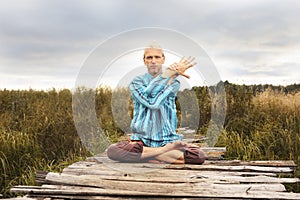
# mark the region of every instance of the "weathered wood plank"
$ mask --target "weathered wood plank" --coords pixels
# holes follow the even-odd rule
[[[51,184],[62,185],[85,186],[93,187],[97,187],[105,189],[112,189],[127,190],[147,192],[159,192],[157,193],[171,192],[175,190],[180,190],[183,188],[190,188],[191,186],[188,181],[187,183],[182,182],[178,183],[172,182],[171,184],[158,182],[143,181],[143,182],[132,179],[128,181],[124,180],[123,181],[118,179],[113,180],[101,179],[97,177],[89,175],[75,176],[70,175],[53,173],[49,173],[47,176],[47,181]],[[191,183],[196,181],[191,180]]]
[[[238,182],[242,183],[245,182],[257,182],[262,183],[266,182],[277,183],[292,183],[299,182],[299,179],[295,178],[272,178],[269,176],[276,176],[276,173],[254,172],[241,172],[237,171],[237,166],[234,166],[234,170],[232,172],[232,167],[228,168],[228,166],[225,167],[230,171],[208,171],[202,170],[200,174],[198,170],[187,170],[187,169],[175,170],[173,166],[176,166],[176,169],[179,167],[177,166],[184,167],[181,165],[171,165],[172,167],[169,169],[161,169],[154,172],[156,173],[140,173],[133,174],[115,171],[114,169],[108,168],[106,166],[97,164],[97,165],[79,163],[79,165],[74,165],[70,166],[64,170],[63,174],[84,175],[95,175],[99,178],[107,180],[126,180],[147,181],[158,182],[173,183],[196,182],[203,182],[203,180],[217,181]],[[190,180],[193,176],[195,180]],[[242,171],[246,168],[242,168]],[[194,177],[198,177],[196,180]],[[123,163],[120,165],[124,165]],[[242,166],[238,166],[240,168]]]
[[[204,179],[203,178],[209,181],[215,181],[222,182],[227,183],[225,182],[232,183],[295,183],[300,182],[300,179],[298,178],[279,178],[264,176],[243,177],[237,176],[219,176],[217,175],[213,176],[213,175],[205,177],[202,175],[200,175],[200,179]],[[194,177],[197,178],[197,177],[198,176]]]
[[[286,191],[286,189],[284,185],[274,183],[276,184],[214,184],[211,186],[215,189],[220,190],[226,190],[243,191],[249,190],[254,191],[267,191],[282,192]]]
[[[291,193],[285,192],[285,187],[280,183],[292,183],[299,182],[300,178],[277,178],[278,174],[288,174],[294,172],[296,165],[291,161],[249,161],[249,162],[237,160],[225,161],[227,160],[206,161],[204,165],[184,165],[164,164],[142,163],[120,163],[109,160],[106,156],[88,158],[87,160],[75,163],[65,168],[61,174],[57,173],[47,173],[41,172],[37,173],[37,180],[44,184],[40,187],[17,186],[12,188],[12,192],[19,192],[32,195],[29,197],[44,198],[94,199],[128,199],[149,198],[162,199],[166,198],[179,199],[199,198],[204,199],[300,199],[299,193]]]
[[[38,189],[34,187],[35,188],[26,187],[22,186],[20,187],[14,187],[13,192],[20,193],[29,193],[33,196],[43,195],[44,197],[49,196],[65,196],[72,197],[72,199],[77,199],[77,197],[92,197],[99,196],[97,197],[106,196],[123,197],[127,199],[126,197],[139,197],[150,198],[165,197],[163,198],[172,197],[196,198],[208,198],[223,199],[227,198],[250,199],[300,199],[300,194],[294,193],[281,192],[267,191],[252,191],[251,186],[245,189],[239,191],[233,190],[221,190],[218,188],[210,190],[205,189],[196,191],[192,191],[191,193],[182,192],[181,190],[170,192],[160,193],[154,192],[148,193],[150,192],[129,191],[109,189],[93,188],[70,186],[42,187]]]
[[[208,160],[224,160],[224,156],[226,151],[226,147],[201,147],[202,150],[206,153],[207,159]]]
[[[132,173],[117,172],[112,169],[101,166],[98,167],[96,166],[88,168],[75,169],[65,168],[63,172],[64,174],[83,175],[94,175],[100,177],[110,176],[115,177],[129,176],[138,177],[142,176],[143,177],[149,177],[147,176],[155,177],[159,177],[170,178],[177,177],[181,179],[187,177],[192,177],[197,175],[200,176],[212,176],[216,175],[223,176],[241,176],[245,177],[256,176],[263,176],[276,177],[277,175],[276,173],[258,172],[254,172],[224,171],[208,171],[202,170],[204,171],[184,170],[164,169],[158,170],[154,172],[139,173],[135,173],[131,174]]]
[[[203,170],[230,171],[245,171],[262,172],[281,173],[291,173],[295,170],[289,167],[272,167],[258,166],[238,165],[234,166],[230,166],[210,165],[188,165],[184,164],[186,165],[170,165],[166,166],[166,168],[171,169],[180,169],[199,170]]]
[[[214,161],[210,160],[206,160],[203,165],[217,165],[226,166],[230,165],[235,166],[241,165],[252,166],[257,166],[276,167],[285,167],[290,168],[294,170],[297,166],[294,162],[289,160],[287,161],[282,160],[272,161],[267,160],[261,161],[251,161],[231,160],[218,160]],[[83,161],[79,164],[86,165],[92,165],[93,161],[95,163],[101,163],[109,165],[114,163],[121,164],[126,164],[124,163],[119,163],[111,160],[106,157],[99,157],[95,156],[95,157],[86,159],[90,162]],[[136,164],[137,166],[141,165],[145,165],[145,166],[149,165],[153,165],[152,163],[130,163],[132,164]],[[158,164],[154,164],[154,167],[155,166]]]
[[[98,157],[100,158],[95,158],[104,165],[115,170],[116,171],[120,171],[129,173],[133,173],[135,172],[140,173],[163,168],[167,169],[188,170],[197,170],[204,171],[202,170],[221,171],[234,171],[251,172],[272,173],[287,174],[291,174],[295,171],[295,166],[293,162],[274,162],[273,165],[282,165],[278,163],[282,163],[284,166],[267,166],[268,162],[272,165],[272,163],[268,161],[263,162],[263,161],[259,162],[225,161],[211,161],[206,162],[202,165],[187,165],[189,164],[182,165],[164,164],[142,163],[120,163],[111,161],[107,158]],[[74,167],[70,166],[70,168],[79,168],[75,166]]]
[[[247,191],[245,190],[258,191],[270,191],[281,192],[286,191],[286,190],[283,184],[273,184],[213,184],[203,185],[203,187],[209,189],[228,190],[228,189],[233,190],[240,190]],[[62,186],[52,185],[47,185],[45,184],[41,187],[44,188],[55,188],[60,187]],[[89,188],[87,187],[82,187],[85,188]],[[76,187],[75,185],[74,187]]]
[[[201,149],[205,152],[224,152],[222,153],[226,152],[226,147],[201,147]]]
[[[210,164],[219,165],[223,165],[221,166],[228,165],[241,165],[258,166],[276,167],[297,167],[297,165],[293,162],[295,161],[287,160],[288,161],[283,160],[279,160],[273,161],[275,160],[269,161],[271,160],[252,161],[231,160],[230,160],[224,160],[220,161],[206,161],[205,164],[212,165]]]
[[[106,188],[113,189],[118,188],[122,190],[131,190],[153,192],[153,191],[160,192],[158,191],[165,192],[170,190],[179,190],[183,187],[184,188],[188,188],[193,187],[193,189],[200,187],[200,188],[204,188],[208,185],[216,183],[222,184],[237,183],[235,184],[242,183],[292,183],[299,182],[299,179],[293,178],[277,178],[264,176],[250,177],[228,176],[212,176],[204,177],[203,175],[190,178],[182,178],[167,179],[164,177],[111,177],[99,177],[91,175],[83,175],[79,176],[66,174],[48,173],[46,182],[53,184],[58,184],[80,186],[86,186],[93,187]]]
[[[213,161],[213,162],[206,163],[204,167],[203,166],[187,165],[166,165],[162,164],[140,163],[116,163],[116,162],[105,164],[101,164],[94,162],[81,162],[75,163],[64,169],[64,173],[90,174],[101,175],[101,174],[106,175],[117,175],[119,176],[127,172],[125,171],[118,171],[113,168],[116,164],[121,168],[151,168],[145,173],[150,172],[155,170],[155,172],[162,169],[166,171],[163,171],[164,175],[168,175],[170,171],[167,170],[172,170],[172,173],[181,173],[182,170],[185,170],[185,174],[186,173],[197,171],[192,169],[204,168],[200,171],[208,171],[204,169],[207,168],[211,169],[211,165],[215,166],[227,166],[224,170],[216,171],[212,169],[213,173],[223,172],[226,173],[238,173],[245,176],[250,175],[262,175],[264,174],[270,176],[275,176],[278,171],[282,174],[282,171],[276,170],[274,172],[264,172],[260,169],[258,172],[244,171],[245,170],[239,171],[225,171],[230,168],[228,166],[254,165],[257,163],[255,162],[228,161],[216,161],[218,162]],[[294,162],[288,162],[283,164],[287,166],[282,168],[289,173],[293,172],[293,169],[290,168],[290,166],[294,166]],[[266,165],[269,161],[264,162],[259,162],[259,165]],[[270,167],[269,169],[278,169],[277,167]],[[181,170],[175,170],[179,168]],[[274,171],[274,170],[267,170],[270,171]],[[158,174],[155,173],[151,175]]]
[[[99,179],[107,180],[126,181],[144,182],[161,183],[188,183],[205,182],[226,183],[224,182],[231,183],[295,183],[300,182],[300,178],[279,178],[267,176],[262,174],[253,176],[241,176],[237,174],[233,173],[213,173],[209,172],[205,173],[184,173],[178,174],[180,173],[170,172],[174,174],[162,176],[162,172],[157,174],[158,175],[138,174],[129,175],[123,176],[104,176],[106,175],[98,176],[93,176]],[[188,172],[188,170],[185,171]],[[74,175],[77,176],[77,174]],[[49,180],[49,178],[46,179]],[[68,174],[71,175],[73,174]]]

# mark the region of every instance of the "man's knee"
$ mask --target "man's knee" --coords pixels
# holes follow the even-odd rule
[[[187,148],[184,152],[184,156],[185,164],[202,164],[204,163],[206,158],[207,158],[206,154],[199,148],[201,147],[191,147]]]
[[[110,159],[122,162],[139,162],[141,159],[141,155],[143,151],[143,144],[140,142],[131,143],[128,141],[122,141],[124,142],[120,142],[110,145],[107,150],[107,155]]]

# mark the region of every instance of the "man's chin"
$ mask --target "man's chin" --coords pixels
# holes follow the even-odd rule
[[[153,76],[156,76],[160,74],[160,72],[158,71],[152,71],[148,72]]]

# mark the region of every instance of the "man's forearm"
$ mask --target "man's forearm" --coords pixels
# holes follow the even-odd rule
[[[159,76],[154,79],[151,82],[147,87],[144,87],[144,85],[141,85],[142,81],[133,81],[130,85],[130,90],[132,97],[145,106],[151,109],[159,109],[161,106],[161,102],[163,102],[171,93],[175,93],[179,90],[180,84],[178,83],[172,85],[171,87],[166,85],[169,79],[161,78],[163,77]]]

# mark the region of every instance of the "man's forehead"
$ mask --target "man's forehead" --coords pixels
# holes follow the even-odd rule
[[[144,52],[144,54],[163,54],[163,50],[162,49],[154,48],[146,48]]]

